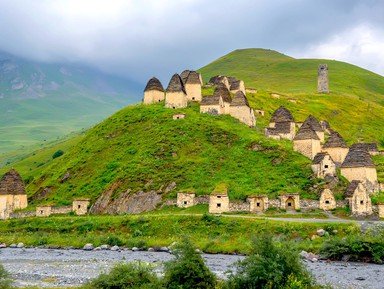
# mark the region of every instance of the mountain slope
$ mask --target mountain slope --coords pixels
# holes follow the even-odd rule
[[[265,118],[257,118],[261,127],[266,126],[274,110],[281,105],[285,106],[291,110],[297,122],[304,121],[307,116],[311,114],[320,120],[328,120],[332,128],[340,132],[349,144],[359,141],[371,141],[380,142],[384,150],[384,133],[382,129],[384,125],[384,77],[350,64],[336,61],[320,59],[295,59],[271,50],[259,49],[245,49],[233,51],[200,69],[205,81],[215,75],[225,75],[234,76],[245,81],[245,87],[256,89],[258,93],[247,93],[250,103],[253,107],[265,110]],[[329,79],[331,92],[327,94],[317,94],[317,68],[319,63],[326,63],[329,67]]]
[[[384,77],[356,66],[346,63],[338,61],[322,59],[296,59],[279,53],[275,51],[262,49],[241,49],[232,52],[212,62],[199,70],[202,74],[205,81],[215,75],[231,75],[244,80],[247,87],[290,95],[299,94],[315,94],[317,90],[317,68],[319,64],[324,63],[328,64],[331,95],[346,95],[384,105]]]
[[[383,96],[380,88],[382,77],[356,67],[342,71],[347,79],[366,74],[363,88],[357,85],[357,90],[367,92],[372,98],[371,102],[349,92],[343,92],[342,84],[334,82],[331,94],[319,94],[311,92],[303,86],[300,93],[287,93],[273,89],[269,90],[255,86],[252,80],[257,71],[249,59],[250,66],[247,73],[250,85],[245,77],[246,87],[257,88],[258,92],[246,93],[252,107],[265,109],[266,117],[258,117],[256,129],[251,129],[229,116],[216,117],[199,113],[199,106],[195,103],[184,109],[174,110],[164,108],[162,103],[147,106],[138,105],[125,108],[83,134],[75,138],[31,154],[23,160],[9,164],[1,169],[0,174],[14,166],[28,182],[27,188],[32,206],[41,203],[69,204],[74,197],[90,197],[93,202],[105,192],[112,192],[112,198],[117,199],[119,195],[128,191],[132,194],[139,191],[154,191],[163,194],[165,198],[174,197],[177,190],[191,190],[199,194],[208,194],[219,184],[229,184],[231,198],[242,199],[251,194],[268,194],[272,199],[280,193],[298,192],[305,198],[317,198],[318,191],[311,189],[316,181],[311,178],[310,160],[292,151],[292,142],[267,140],[262,132],[274,110],[282,104],[291,110],[296,121],[303,121],[310,113],[319,119],[326,119],[350,144],[356,141],[377,141],[383,149],[384,107],[379,103]],[[245,63],[250,55],[273,66],[293,59],[276,52],[255,49],[251,50],[234,52],[239,62]],[[203,68],[206,72],[205,79],[217,74],[241,77],[242,70],[230,72],[224,69],[235,69],[237,62],[220,60]],[[271,76],[283,88],[285,76],[277,71]],[[186,119],[173,120],[172,115],[178,112],[186,113]],[[65,155],[52,160],[53,152],[61,148]],[[177,189],[170,192],[165,188],[175,181]],[[218,71],[214,64],[219,61],[225,71]],[[60,182],[67,171],[71,175],[66,182]],[[212,93],[212,88],[205,88],[202,92],[206,95]],[[295,79],[296,86],[300,87],[301,79]],[[297,67],[302,67],[302,62],[298,60]],[[271,82],[271,87],[278,85]],[[343,191],[343,183],[339,189]]]
[[[2,116],[0,120],[0,132],[2,136],[0,143],[0,153],[48,139],[63,135],[82,128],[88,127],[100,121],[114,112],[130,103],[139,101],[141,93],[141,87],[135,83],[99,72],[90,68],[73,65],[39,63],[21,59],[5,53],[0,53],[0,112]]]
[[[313,182],[308,179],[311,174],[310,161],[301,155],[292,151],[290,142],[279,142],[272,140],[266,140],[260,131],[251,129],[229,116],[216,117],[199,113],[198,104],[185,109],[177,110],[186,113],[186,118],[181,120],[172,120],[175,110],[164,108],[162,103],[147,106],[139,105],[125,108],[93,128],[75,145],[65,150],[64,155],[54,160],[40,171],[37,164],[30,163],[31,167],[20,167],[23,177],[31,180],[27,188],[32,204],[43,202],[52,202],[58,204],[67,204],[75,197],[90,197],[94,202],[105,190],[112,189],[115,197],[130,189],[132,193],[139,191],[159,190],[168,197],[169,195],[164,188],[175,181],[177,190],[193,190],[198,194],[208,194],[219,184],[229,184],[231,198],[243,199],[248,195],[263,193],[275,198],[278,193],[289,192],[298,192],[308,197],[317,197],[306,192]],[[64,184],[60,181],[68,171],[71,177]],[[43,192],[47,186],[51,190]],[[19,168],[16,162],[12,167]]]

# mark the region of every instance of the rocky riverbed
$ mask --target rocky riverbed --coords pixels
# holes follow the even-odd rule
[[[16,248],[5,248],[0,250],[0,262],[13,277],[17,287],[36,286],[40,288],[53,287],[76,287],[110,269],[117,263],[138,260],[158,264],[157,270],[161,272],[161,263],[172,258],[171,254],[164,252],[154,252],[134,251],[126,249],[114,251],[109,250],[91,251],[68,249]],[[329,283],[336,288],[352,289],[369,288],[384,288],[384,266],[378,265],[361,263],[327,262],[306,262],[307,267],[316,275],[319,282],[323,284]],[[215,254],[202,254],[209,268],[220,277],[224,277],[226,272],[234,262],[243,258],[242,256]]]

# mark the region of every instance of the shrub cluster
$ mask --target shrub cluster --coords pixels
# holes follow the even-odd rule
[[[368,234],[358,235],[354,235],[348,236],[343,238],[337,237],[330,239],[323,243],[320,252],[323,256],[332,260],[341,260],[346,258],[350,261],[357,261],[372,262],[380,264],[384,263],[384,232],[372,235]]]
[[[10,289],[12,288],[11,284],[12,284],[11,278],[10,280],[9,275],[2,265],[0,263],[0,289]]]
[[[175,258],[165,263],[163,277],[159,278],[154,271],[153,267],[140,263],[121,264],[116,267],[108,274],[103,274],[83,287],[84,289],[93,288],[98,289],[125,288],[145,289],[149,288],[180,289],[212,289],[216,288],[229,289],[257,288],[264,289],[284,288],[289,289],[295,288],[300,289],[320,288],[315,282],[313,276],[307,271],[293,246],[287,246],[287,243],[277,242],[269,235],[264,235],[253,240],[252,251],[250,256],[236,264],[236,270],[230,273],[228,280],[217,280],[216,276],[207,268],[201,256],[196,250],[188,238],[184,238],[180,244],[172,248]]]
[[[252,250],[249,257],[237,263],[235,273],[232,272],[224,286],[227,289],[256,288],[266,289],[289,288],[316,288],[315,282],[313,277],[306,269],[298,254],[294,249],[293,244],[289,244],[285,242],[278,242],[274,241],[271,235],[263,235],[252,240]]]

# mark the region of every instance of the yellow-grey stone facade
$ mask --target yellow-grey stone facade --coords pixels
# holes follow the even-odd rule
[[[88,212],[88,208],[90,205],[90,199],[75,199],[72,204],[72,211],[77,215],[86,215]]]
[[[249,203],[249,211],[252,212],[263,212],[267,210],[268,208],[268,197],[265,195],[259,195],[255,196],[251,196],[247,198],[247,202]]]
[[[16,170],[12,169],[5,174],[0,181],[0,219],[8,219],[12,213],[16,210],[26,208],[28,204],[27,197],[23,181],[21,177]]]
[[[195,205],[195,193],[191,192],[179,192],[177,195],[177,206],[181,208],[187,208]]]
[[[336,200],[333,193],[330,189],[326,188],[327,189],[323,189],[320,196],[319,205],[320,209],[324,210],[326,211],[335,209],[337,206]]]
[[[280,207],[281,209],[290,210],[299,210],[300,208],[300,195],[296,193],[292,193],[294,194],[285,194],[279,195],[280,203]]]
[[[226,212],[229,212],[229,200],[228,193],[223,193],[225,192],[221,193],[213,193],[210,195],[209,202],[209,213],[218,214]]]
[[[331,157],[328,153],[318,153],[313,160],[311,167],[314,174],[317,178],[326,178],[324,177],[328,175],[331,176],[336,176],[336,165]]]

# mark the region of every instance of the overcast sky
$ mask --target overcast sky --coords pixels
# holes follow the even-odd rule
[[[51,62],[79,62],[92,65],[104,71],[144,82],[153,76],[159,76],[165,86],[173,73],[188,69],[197,69],[235,49],[252,47],[272,49],[297,58],[326,58],[346,61],[384,75],[384,1],[379,0],[196,0],[21,0],[0,0],[0,50],[30,59]]]

